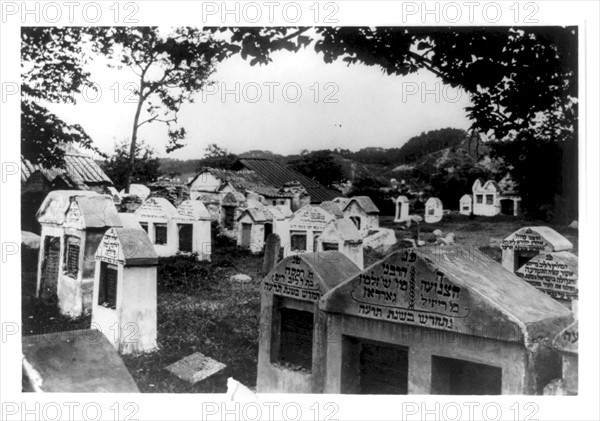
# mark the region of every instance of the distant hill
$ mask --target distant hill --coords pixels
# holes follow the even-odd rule
[[[346,178],[351,181],[366,178],[374,178],[385,184],[389,184],[390,178],[397,178],[421,165],[431,165],[435,167],[449,166],[474,165],[489,153],[488,148],[483,144],[476,145],[476,141],[470,141],[466,131],[453,128],[444,128],[427,132],[411,138],[399,148],[367,147],[354,152],[342,149],[337,149],[330,152],[336,163],[340,165]],[[203,161],[202,159],[178,160],[167,158],[161,158],[161,173],[166,174],[185,174],[194,173]],[[297,159],[299,155],[284,156],[267,150],[252,150],[237,155],[240,157],[272,159],[284,163]]]

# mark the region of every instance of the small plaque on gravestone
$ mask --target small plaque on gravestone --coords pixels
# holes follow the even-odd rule
[[[277,264],[279,257],[281,245],[281,241],[278,234],[273,233],[268,235],[265,248],[263,267],[263,273],[266,274]]]
[[[165,368],[167,370],[181,379],[187,381],[192,384],[194,384],[211,376],[224,369],[226,365],[211,358],[199,352],[197,352],[188,356]]]

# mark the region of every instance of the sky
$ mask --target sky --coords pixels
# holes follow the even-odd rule
[[[468,129],[470,124],[464,108],[470,104],[466,92],[445,85],[427,70],[404,77],[385,75],[380,68],[361,65],[348,66],[340,60],[328,65],[310,47],[297,53],[281,52],[273,54],[273,62],[265,66],[253,66],[237,56],[220,63],[211,78],[215,83],[212,87],[196,95],[194,103],[184,103],[179,114],[179,122],[187,131],[185,147],[169,154],[164,151],[168,142],[166,126],[160,123],[147,124],[141,127],[137,137],[154,148],[159,156],[180,159],[197,159],[202,157],[207,144],[215,143],[233,153],[261,149],[284,155],[298,153],[305,149],[312,150],[341,148],[355,150],[367,147],[399,147],[410,138],[426,131],[448,127]],[[67,122],[80,124],[92,138],[101,151],[110,154],[116,142],[130,138],[136,105],[130,98],[127,83],[133,83],[138,79],[130,69],[108,69],[102,61],[89,66],[92,78],[100,89],[98,94],[90,90],[77,98],[77,105],[53,104],[48,107]]]

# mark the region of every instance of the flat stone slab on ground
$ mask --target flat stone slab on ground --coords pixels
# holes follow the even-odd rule
[[[92,393],[106,392],[115,393],[140,393],[137,386],[115,348],[99,330],[88,329],[29,336],[23,337],[22,342],[25,374],[34,385],[34,389],[44,392],[75,393],[87,392]]]
[[[237,274],[230,277],[230,280],[234,282],[242,282],[240,283],[251,282],[253,278],[248,275],[242,274]]]
[[[197,352],[188,356],[165,368],[167,370],[181,379],[187,381],[192,384],[194,384],[211,376],[224,369],[226,365],[211,358],[199,352]]]

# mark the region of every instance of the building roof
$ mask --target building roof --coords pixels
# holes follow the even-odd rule
[[[471,194],[465,194],[460,198],[460,202],[461,201],[466,198],[467,199],[471,200],[471,202],[473,198]]]
[[[22,246],[23,246],[34,249],[38,249],[40,248],[40,244],[41,238],[40,236],[34,233],[26,231],[21,231],[21,242]]]
[[[254,171],[262,180],[266,184],[280,189],[290,182],[298,182],[305,188],[311,199],[311,203],[320,203],[328,200],[332,200],[339,195],[316,181],[309,178],[300,173],[277,161],[261,158],[240,158],[234,169],[246,168]]]
[[[105,258],[115,259],[126,266],[149,266],[158,264],[158,257],[152,244],[146,232],[140,227],[134,228],[121,228],[117,227],[109,229],[105,234],[97,249],[95,256],[101,260]],[[108,249],[114,250],[114,254],[109,254]]]
[[[100,185],[113,186],[112,182],[102,169],[91,157],[80,154],[66,153],[64,156],[65,164],[65,168],[45,168],[38,164],[32,164],[27,159],[21,158],[21,182],[25,183],[34,172],[39,171],[48,181],[52,182],[58,177],[62,177],[71,187],[85,190],[88,186]]]
[[[327,224],[320,237],[324,241],[340,241],[338,240],[353,242],[357,242],[362,241],[362,237],[355,224],[351,220],[344,218],[332,220]]]
[[[160,218],[165,220],[169,220],[177,214],[177,208],[168,200],[162,197],[150,197],[139,207],[135,210],[134,214],[140,217]]]
[[[333,214],[337,218],[343,218],[343,213],[339,205],[333,201],[325,201],[321,203],[318,206],[328,211]]]
[[[265,276],[264,280],[271,280],[271,274],[281,271],[292,263],[299,260],[310,268],[314,274],[314,279],[320,282],[325,291],[330,290],[348,278],[357,274],[361,270],[346,256],[338,251],[325,251],[314,253],[306,253],[289,256],[280,262]]]
[[[222,182],[221,186],[216,190],[219,191],[229,184],[235,189],[239,191],[251,191],[263,196],[272,198],[275,197],[292,197],[293,193],[281,192],[278,186],[268,185],[254,170],[242,170],[236,171],[217,168],[205,167],[189,183],[190,186],[202,174],[207,172],[211,174]]]
[[[86,190],[56,190],[48,193],[37,212],[36,217],[40,224],[51,224],[62,225],[65,221],[66,214],[71,202],[71,198],[82,196],[99,196],[99,194],[94,191]]]
[[[122,226],[121,220],[119,216],[113,200],[109,195],[96,195],[94,196],[78,196],[71,198],[71,206],[76,206],[78,210],[80,220],[82,224],[82,228],[98,228],[118,226]]]
[[[504,268],[498,263],[477,250],[455,244],[446,246],[429,246],[397,251],[390,254],[328,293],[322,300],[321,307],[326,311],[345,313],[348,307],[357,305],[352,303],[363,277],[367,276],[375,282],[392,268],[396,271],[409,265],[417,268],[419,279],[424,278],[415,284],[417,297],[421,294],[433,294],[433,284],[443,292],[448,289],[448,295],[437,295],[438,299],[446,296],[459,304],[456,314],[448,309],[442,314],[460,324],[452,329],[459,332],[509,341],[523,341],[527,347],[537,341],[553,337],[573,321],[573,314],[564,306]],[[419,299],[412,310],[428,317],[434,307],[429,307],[427,299],[423,305]],[[406,311],[403,306],[407,296],[396,286],[398,297],[396,303],[388,305]],[[483,324],[485,326],[503,326],[503,329],[476,329]],[[448,281],[444,283],[437,278],[440,273]],[[457,296],[451,296],[449,291],[453,291],[457,287]],[[430,273],[431,279],[427,280],[426,272]],[[406,258],[407,254],[411,256],[408,264]],[[435,307],[438,311],[442,311],[443,307]],[[415,316],[415,323],[421,322]]]
[[[129,193],[125,193],[125,189],[121,190],[120,193],[122,195],[128,194],[137,196],[144,200],[150,195],[151,191],[148,187],[142,184],[135,184],[135,183],[130,185]]]
[[[403,195],[399,195],[395,201],[396,203],[400,202],[405,203],[409,203],[409,201],[407,197]]]
[[[570,241],[550,227],[544,226],[538,226],[536,227],[524,227],[511,234],[503,240],[503,243],[511,243],[517,241],[517,248],[519,243],[516,237],[519,236],[540,236],[543,243],[543,247],[539,247],[542,249],[549,252],[554,252],[570,250],[574,247]]]
[[[357,196],[350,198],[343,208],[344,211],[350,206],[352,202],[356,202],[365,212],[369,214],[374,213],[379,213],[379,210],[370,197],[366,196]]]
[[[440,199],[436,197],[430,197],[425,203],[425,207],[443,207],[442,203]]]
[[[187,219],[195,221],[204,220],[210,220],[211,218],[210,214],[202,202],[197,200],[186,200],[179,205],[175,218],[182,219]]]
[[[84,392],[93,393],[105,392],[116,393],[140,393],[137,386],[115,348],[108,340],[102,332],[94,329],[64,331],[58,335],[54,333],[39,335],[23,336],[22,341],[23,365],[25,375],[33,385],[34,391],[69,393],[80,393]]]

